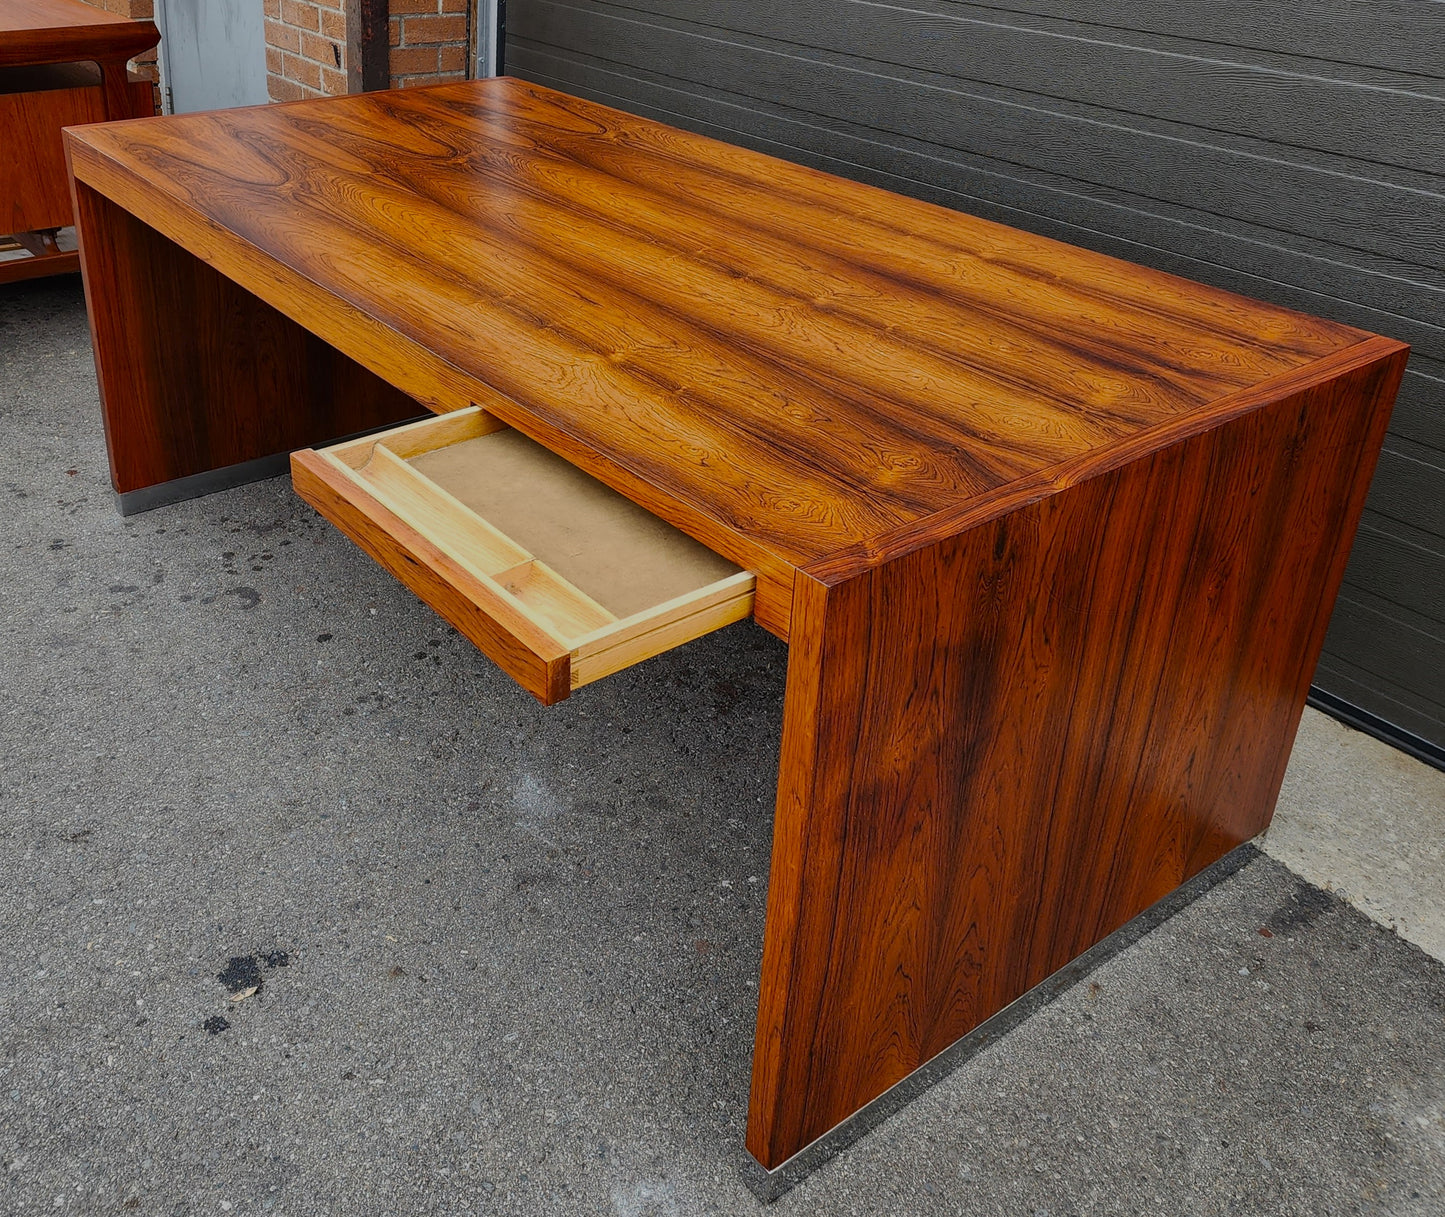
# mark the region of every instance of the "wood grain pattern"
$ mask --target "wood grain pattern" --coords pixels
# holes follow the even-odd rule
[[[268,456],[417,415],[418,404],[80,182],[74,182],[74,198],[86,292],[113,483],[120,493]]]
[[[514,611],[454,559],[332,466],[323,454],[303,450],[292,455],[292,481],[299,495],[343,529],[364,551],[431,606],[530,693],[548,705],[564,699],[571,691],[569,650],[521,612]]]
[[[797,0],[781,8],[737,0],[627,0],[623,5],[528,0],[510,10],[507,61],[511,74],[792,159],[1401,339],[1413,347],[1372,493],[1409,492],[1416,503],[1445,503],[1445,287],[1441,198],[1445,193],[1445,4],[1321,0],[1309,5],[1231,0],[1201,8],[1139,0],[910,0]],[[1368,504],[1315,685],[1445,748],[1445,674],[1434,642],[1445,638],[1445,531]],[[1412,605],[1399,600],[1379,569],[1407,551]],[[1343,615],[1355,605],[1373,606],[1369,623],[1357,629]],[[1419,494],[1399,475],[1404,468],[1430,482]]]
[[[101,75],[100,87],[106,121],[154,114],[153,92],[136,90],[126,67],[128,60],[158,45],[159,33],[153,22],[119,17],[76,0],[0,0],[0,70],[23,65],[95,63]]]
[[[0,285],[58,274],[79,272],[80,268],[78,251],[61,252],[61,253],[10,259],[0,262]]]
[[[122,19],[75,0],[0,0],[0,232],[17,234],[57,229],[72,224],[72,209],[61,132],[65,126],[154,114],[152,85],[127,74],[126,60],[156,45],[159,35],[152,22]],[[50,274],[68,273],[80,268],[77,253],[43,248],[29,258],[0,261],[0,284]]]
[[[761,1162],[772,1168],[1268,822],[1406,356],[1401,345],[1377,338],[1356,363],[1203,432],[955,534],[948,531],[881,565],[831,584],[808,571],[797,584],[748,1143]]]
[[[1250,413],[1271,402],[1335,378],[1349,376],[1402,346],[1392,340],[1374,337],[1332,353],[1303,368],[1295,369],[1222,398],[1205,409],[1174,417],[1140,431],[1117,444],[1081,454],[1048,469],[957,504],[870,541],[838,551],[808,568],[808,574],[826,583],[841,582],[942,537],[956,535],[1063,490],[1201,434]]]
[[[157,45],[160,36],[154,22],[121,17],[77,0],[0,0],[0,67],[27,64],[64,63],[82,61],[123,63]]]
[[[642,518],[655,528],[617,544],[618,517],[598,511],[596,500],[567,482],[538,478],[533,496],[548,500],[568,522],[564,535],[538,534],[534,539],[555,563],[576,558],[578,545],[614,552],[616,569],[585,565],[590,574],[604,568],[610,580],[652,561],[651,596],[629,596],[641,606],[622,618],[494,526],[387,447],[388,434],[382,432],[366,461],[353,467],[347,460],[363,455],[353,443],[326,451],[303,450],[292,454],[293,483],[301,496],[450,622],[544,704],[553,704],[579,687],[751,615],[756,579],[701,551],[708,562],[699,569],[694,543],[683,538],[685,554],[673,580],[666,579],[666,567],[681,560],[664,534],[677,535],[650,517]],[[400,428],[402,446],[424,438],[428,428]],[[489,467],[473,452],[466,463],[485,478]],[[663,587],[686,589],[668,597]],[[516,506],[509,492],[504,505]]]
[[[1115,98],[1109,111],[1049,97],[1067,79],[1049,50],[1021,47],[1017,29],[1002,42],[1022,59],[1016,74],[1034,82],[1026,91],[987,83],[1003,57],[987,36],[970,32],[968,52],[944,38],[910,30],[913,63],[885,64],[897,8],[862,10],[868,50],[861,57],[815,52],[778,54],[794,43],[754,5],[750,27],[765,43],[751,37],[709,42],[697,36],[695,0],[672,5],[673,19],[634,20],[614,7],[532,1],[508,27],[533,32],[535,49],[561,43],[566,64],[595,57],[622,75],[613,88],[630,95],[629,77],[667,83],[683,94],[684,113],[704,97],[725,102],[711,107],[716,121],[754,127],[750,110],[782,105],[804,121],[792,137],[806,147],[815,142],[807,118],[821,116],[824,130],[843,128],[861,136],[855,157],[876,161],[866,147],[920,149],[951,161],[986,165],[997,174],[1022,174],[1071,191],[1098,192],[1164,208],[1199,208],[1234,225],[1260,226],[1312,241],[1350,246],[1380,257],[1431,266],[1437,262],[1442,228],[1436,203],[1441,147],[1433,135],[1445,118],[1445,104],[1404,76],[1392,81],[1407,106],[1366,99],[1377,90],[1328,88],[1311,72],[1282,74],[1267,82],[1215,62],[1204,74],[1213,81],[1233,80],[1234,118],[1204,113],[1205,99],[1187,92],[1176,108],[1190,107],[1195,125],[1162,119],[1182,81],[1181,56],[1136,55],[1132,61],[1095,43],[1071,55],[1078,71]],[[1338,129],[1342,122],[1358,130],[1349,159],[1305,151],[1317,138],[1300,132],[1283,145],[1264,142],[1295,104],[1311,106],[1317,129]],[[1370,122],[1376,112],[1382,127],[1405,108],[1410,123],[1396,135]],[[1380,172],[1377,162],[1410,158],[1424,169]],[[1239,130],[1242,110],[1256,138],[1231,140],[1216,133]],[[951,71],[925,70],[926,43]],[[858,10],[861,6],[830,0],[829,8]],[[1391,222],[1362,223],[1362,218],[1385,215]],[[1414,154],[1401,158],[1397,149],[1414,144]],[[1289,98],[1268,105],[1269,92]],[[1431,131],[1412,140],[1409,130]],[[1402,176],[1415,189],[1399,189]]]
[[[365,483],[398,514],[402,514],[430,538],[445,538],[447,550],[487,577],[496,576],[529,560],[532,555],[415,470],[411,464],[380,443],[372,443],[370,457],[357,470],[365,475]]]
[[[117,485],[142,485],[230,462],[285,435],[259,387],[276,378],[299,430],[350,429],[390,404],[385,383],[444,413],[476,404],[758,577],[754,615],[791,644],[748,1146],[771,1168],[1267,822],[1407,351],[1403,345],[838,179],[510,79],[76,131],[68,137]],[[477,620],[462,569],[382,504],[327,480],[346,471],[299,455],[297,487],[543,700],[558,700],[588,667],[609,671],[655,639],[534,649]],[[176,323],[199,350],[166,380],[157,356]],[[353,404],[308,379],[308,366],[351,380]],[[724,588],[710,611],[743,616],[749,604]],[[226,345],[236,317],[247,342]],[[397,442],[425,445],[425,427]]]
[[[714,583],[702,592],[680,597],[646,614],[641,612],[574,642],[571,677],[573,689],[594,681],[753,615],[756,580],[750,572],[741,572]]]
[[[32,70],[0,69],[0,177],[0,233],[16,233],[69,226],[72,222],[71,199],[61,131],[63,127],[106,121],[107,110],[97,71],[45,68]],[[151,83],[137,79],[130,81],[127,116],[148,114],[152,96]]]
[[[443,391],[415,395],[441,408],[474,400],[759,576],[759,619],[785,633],[793,568],[869,538],[1351,344],[1359,333],[647,122],[529,84],[503,79],[75,133],[74,172],[284,311],[305,291],[308,324],[352,357],[405,365],[416,350]]]

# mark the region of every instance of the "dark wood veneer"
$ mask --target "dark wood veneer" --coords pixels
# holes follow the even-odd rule
[[[82,182],[73,185],[93,344],[104,355],[96,364],[115,487],[122,492],[280,453],[322,440],[412,417],[421,412],[416,402],[178,246]],[[103,231],[104,239],[86,239]]]
[[[440,413],[476,403],[757,576],[755,617],[791,644],[748,1141],[766,1167],[779,1164],[1043,978],[1267,824],[1408,349],[1396,343],[762,156],[519,81],[497,80],[71,132],[68,142],[115,485],[127,491],[372,426],[409,413],[413,399]],[[563,695],[565,657],[520,641],[523,626],[474,613],[462,570],[378,503],[328,484],[325,462],[298,456],[296,486],[544,701]]]
[[[405,366],[417,349],[452,393],[430,395],[439,409],[477,400],[550,446],[566,441],[593,454],[604,482],[624,471],[716,523],[796,568],[1354,343],[1361,333],[745,151],[532,85],[504,80],[198,115],[72,136],[76,176],[144,210],[147,220],[264,296],[305,281],[307,320],[340,348],[382,340]],[[365,332],[346,333],[356,316],[370,320]]]
[[[64,127],[154,114],[152,84],[128,75],[127,60],[155,46],[160,36],[153,22],[124,19],[75,0],[0,0],[0,235],[11,234],[32,256],[0,261],[0,283],[78,270],[77,254],[59,250],[54,232],[73,223],[61,131]]]
[[[957,532],[947,531],[867,571],[830,582],[806,571],[797,584],[748,1143],[758,1160],[773,1167],[1268,823],[1345,561],[1406,356],[1396,342],[1363,342],[1349,371],[1292,390],[1214,427]]]
[[[0,67],[77,62],[123,63],[156,46],[160,38],[154,22],[121,17],[77,0],[0,0]]]

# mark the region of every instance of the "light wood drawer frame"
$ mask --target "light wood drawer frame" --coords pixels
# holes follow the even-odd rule
[[[505,428],[506,424],[477,406],[323,449],[295,451],[291,459],[293,484],[300,495],[544,704],[555,704],[577,688],[753,614],[755,573],[742,571],[627,617],[618,618],[413,467],[409,458]]]

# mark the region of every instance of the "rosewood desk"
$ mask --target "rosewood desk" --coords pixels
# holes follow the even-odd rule
[[[58,246],[55,231],[73,223],[61,132],[63,127],[154,114],[152,84],[127,73],[126,61],[156,46],[160,36],[153,22],[124,19],[75,0],[0,0],[0,249],[9,243],[29,253],[0,261],[0,283],[79,270],[78,254]]]
[[[1408,349],[1400,344],[708,140],[530,84],[504,79],[90,128],[68,133],[81,250],[114,482],[122,496],[291,451],[297,489],[543,701],[747,614],[790,645],[747,1143],[772,1169],[1268,823]],[[307,446],[415,415],[418,402],[442,417],[318,452]]]

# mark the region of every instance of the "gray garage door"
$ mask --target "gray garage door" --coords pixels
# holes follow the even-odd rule
[[[1405,340],[1414,352],[1316,679],[1316,701],[1437,761],[1445,757],[1445,4],[1422,0],[1227,0],[1181,6],[1150,0],[1010,0],[993,6],[940,0],[777,0],[634,0],[628,4],[510,0],[505,55],[509,72],[829,170]]]

